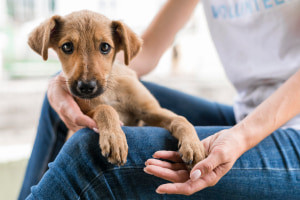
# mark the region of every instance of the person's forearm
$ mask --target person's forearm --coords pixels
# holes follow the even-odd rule
[[[168,0],[166,4],[162,8],[155,17],[142,36],[144,43],[141,51],[129,66],[136,71],[139,76],[146,74],[155,68],[162,55],[171,44],[172,43],[177,32],[183,27],[190,17],[199,0],[191,0],[187,1],[183,0]]]
[[[299,113],[300,113],[300,71],[299,71],[290,78],[272,95],[260,105],[250,114],[242,121],[232,128],[236,133],[240,134],[245,142],[245,147],[244,152],[248,150],[256,145],[266,137]]]

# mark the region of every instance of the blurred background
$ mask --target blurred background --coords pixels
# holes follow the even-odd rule
[[[149,1],[131,0],[87,0],[83,1],[65,0],[0,0],[0,199],[16,199],[20,188],[28,159],[30,155],[34,140],[41,106],[50,77],[60,70],[60,64],[55,54],[51,51],[47,62],[43,62],[41,57],[34,53],[27,45],[27,38],[30,31],[44,20],[54,14],[64,15],[77,10],[87,9],[102,13],[112,19],[121,20],[130,26],[136,33],[141,34],[159,9],[164,4],[165,0],[153,0]],[[191,19],[184,29],[179,32],[173,44],[164,55],[156,69],[143,79],[151,81],[195,95],[231,105],[235,92],[225,75],[210,37],[201,3],[200,2]]]

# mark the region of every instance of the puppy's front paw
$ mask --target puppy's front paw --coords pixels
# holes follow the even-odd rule
[[[126,138],[124,132],[120,129],[115,131],[110,132],[106,131],[100,132],[100,137],[99,141],[101,150],[103,156],[107,158],[110,163],[120,165],[118,166],[123,165],[126,163],[128,151],[128,147]]]
[[[198,139],[196,140],[187,140],[179,141],[179,147],[180,145],[179,152],[180,154],[182,159],[187,165],[190,169],[196,164],[205,158],[206,156],[205,150],[203,144]]]

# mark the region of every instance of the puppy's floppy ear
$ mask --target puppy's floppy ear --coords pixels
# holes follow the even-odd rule
[[[60,16],[56,15],[42,23],[31,32],[29,36],[28,43],[31,48],[36,52],[42,56],[44,60],[48,60],[48,49],[51,45],[50,44],[51,38],[58,29],[59,24],[62,20]]]
[[[128,65],[131,60],[135,57],[141,48],[143,42],[142,41],[131,29],[121,22],[119,21],[113,21],[112,24],[112,30],[115,44],[116,48],[116,52],[120,50],[124,50],[124,56],[125,64]]]

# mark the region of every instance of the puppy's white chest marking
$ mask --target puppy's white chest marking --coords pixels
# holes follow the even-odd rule
[[[101,99],[102,103],[108,105],[112,106],[113,107],[117,106],[117,105],[121,103],[115,98],[112,98],[108,96],[103,96]]]

